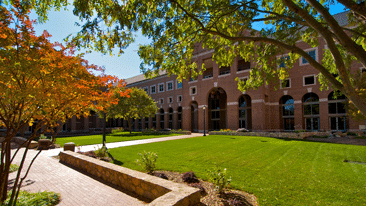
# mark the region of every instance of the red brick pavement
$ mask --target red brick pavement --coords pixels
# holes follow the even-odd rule
[[[22,189],[33,192],[44,191],[53,191],[61,194],[61,199],[60,206],[73,205],[87,206],[96,205],[110,205],[108,206],[116,205],[144,205],[145,203],[124,193],[117,189],[103,183],[71,168],[60,163],[57,159],[40,154],[35,161],[26,179],[23,183]],[[34,150],[29,150],[25,166],[28,166],[31,160],[35,155],[38,152]],[[21,160],[23,150],[21,150],[14,160],[14,163],[19,164]],[[10,174],[10,180],[16,177],[16,172]]]

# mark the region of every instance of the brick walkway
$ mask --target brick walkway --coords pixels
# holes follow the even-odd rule
[[[62,206],[75,205],[85,206],[98,205],[137,205],[145,205],[147,204],[124,193],[117,188],[100,181],[62,164],[55,158],[49,156],[56,153],[51,150],[48,151],[43,151],[36,159],[26,179],[23,183],[22,189],[33,192],[44,191],[46,190],[56,192],[61,194],[61,201],[58,205]],[[115,143],[108,143],[107,148],[126,146],[179,139],[198,136],[202,136],[202,134],[193,134],[191,135],[187,135],[159,138],[149,139]],[[38,151],[29,149],[25,166],[27,166]],[[22,149],[14,160],[14,163],[19,165],[21,160],[24,149]],[[16,172],[10,174],[10,181],[15,178]],[[86,146],[83,150],[88,148]],[[94,148],[92,144],[91,148]]]

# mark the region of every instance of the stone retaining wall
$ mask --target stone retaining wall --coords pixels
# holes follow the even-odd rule
[[[261,136],[266,137],[283,138],[302,139],[307,138],[305,137],[322,136],[329,136],[332,134],[328,132],[303,132],[299,133],[291,132],[234,132],[236,131],[230,132],[217,132],[213,131],[208,133],[211,135],[224,135],[243,136]]]
[[[136,171],[110,163],[106,162],[80,154],[70,151],[62,151],[60,154],[60,161],[66,164],[73,166],[113,184],[121,187],[144,198],[151,200],[150,205],[168,205],[176,205],[183,206],[194,205],[200,202],[201,195],[199,189],[187,186],[187,185],[176,183],[140,172]]]

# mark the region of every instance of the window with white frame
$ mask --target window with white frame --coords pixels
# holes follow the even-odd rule
[[[197,93],[197,87],[196,86],[192,86],[191,88],[190,86],[190,95],[196,95]]]
[[[317,61],[317,48],[312,48],[304,51],[308,54],[309,54],[310,57]],[[309,64],[308,60],[303,57],[301,57],[300,60],[300,65],[305,65]]]
[[[240,77],[239,79],[240,81],[244,81],[245,85],[248,80],[250,78],[247,76],[243,77]]]
[[[173,90],[173,81],[170,81],[166,83],[167,85],[167,91],[169,91]]]
[[[291,79],[287,79],[285,80],[281,80],[281,89],[290,88],[291,88]]]
[[[158,92],[161,93],[159,92],[164,92],[164,83],[160,83],[159,85],[158,83]]]
[[[360,67],[360,69],[361,75],[365,73],[366,73],[366,68],[364,67]]]
[[[303,85],[306,86],[310,85],[314,85],[316,84],[315,75],[307,75],[309,76],[304,76],[303,79]]]
[[[182,102],[182,95],[178,95],[180,96],[177,96],[177,102]]]
[[[156,86],[154,85],[152,86],[150,86],[150,92],[151,94],[155,94],[156,92]]]
[[[160,104],[164,104],[164,99],[162,98],[160,98],[159,101]]]
[[[168,97],[167,99],[168,103],[173,103],[173,98],[172,97]]]
[[[145,87],[143,88],[146,93],[149,94],[149,93],[148,89],[149,91],[148,87]]]
[[[183,84],[182,81],[176,80],[176,89],[181,89]]]

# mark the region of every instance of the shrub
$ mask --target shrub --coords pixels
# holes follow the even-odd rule
[[[328,136],[324,135],[326,136],[322,136],[314,135],[313,138],[328,138]]]
[[[138,164],[149,174],[153,174],[154,171],[156,166],[155,165],[156,161],[158,157],[156,153],[152,152],[148,152],[144,151],[143,154],[139,153],[140,159],[137,159],[136,162]]]
[[[97,156],[94,151],[90,151],[84,152],[79,151],[76,153],[79,153],[90,157],[97,158]]]
[[[19,206],[37,205],[38,206],[48,206],[57,205],[60,201],[60,194],[53,192],[46,192],[48,191],[34,193],[30,193],[26,191],[20,191],[19,194],[16,205]],[[7,206],[11,195],[11,191],[9,191],[8,194],[8,199],[4,202],[4,206]]]
[[[113,133],[124,132],[124,131],[123,127],[119,127],[121,128],[113,129],[110,131]]]
[[[244,206],[247,204],[242,203],[244,202],[237,198],[231,198],[227,201],[229,205],[230,206]]]
[[[231,181],[231,177],[229,178],[227,177],[227,173],[226,168],[223,169],[217,166],[216,165],[216,169],[212,171],[208,171],[208,175],[210,180],[215,186],[215,191],[219,193],[222,193],[225,188],[229,185]]]
[[[168,178],[164,173],[160,172],[156,172],[155,174],[154,172],[154,176],[159,177],[163,179],[169,180],[168,179]]]
[[[99,148],[94,151],[96,156],[101,158],[103,157],[107,157],[108,155],[108,150],[105,146],[101,146],[103,147]]]
[[[232,132],[231,129],[220,129],[220,132]]]
[[[19,166],[15,164],[11,164],[10,167],[9,171],[10,173],[18,170],[19,168]]]
[[[353,132],[347,132],[347,135],[350,136],[357,136],[357,134]]]
[[[205,189],[201,184],[197,183],[192,183],[188,185],[195,188],[198,188],[200,191],[200,193],[202,197],[207,195],[207,193]]]
[[[183,172],[182,178],[184,182],[189,183],[198,183],[199,181],[193,171],[188,172],[184,173]]]
[[[295,130],[295,133],[300,133],[307,132],[305,130]]]

